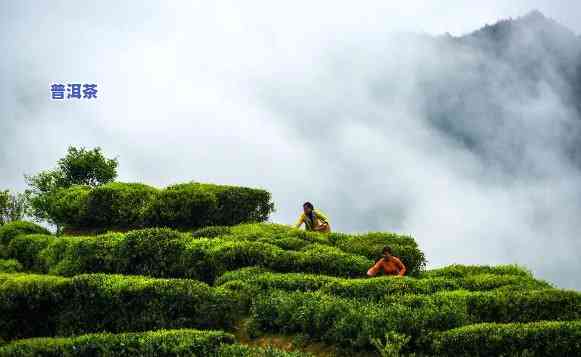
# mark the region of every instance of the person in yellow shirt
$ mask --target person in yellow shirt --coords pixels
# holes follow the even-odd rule
[[[312,231],[324,233],[330,233],[330,222],[327,216],[319,210],[314,208],[313,204],[309,202],[305,202],[303,205],[303,211],[294,227],[299,228],[304,222],[306,231]]]

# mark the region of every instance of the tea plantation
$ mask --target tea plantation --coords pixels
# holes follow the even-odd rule
[[[0,227],[0,356],[305,356],[309,355],[382,356],[581,356],[581,293],[557,289],[517,266],[451,266],[427,271],[425,257],[412,237],[380,232],[354,235],[337,233],[317,234],[265,222],[271,210],[270,195],[244,190],[239,200],[258,195],[256,203],[237,205],[235,188],[225,195],[218,186],[194,186],[175,186],[160,193],[141,185],[130,187],[130,194],[119,195],[117,183],[96,191],[74,188],[62,193],[62,219],[70,235],[56,236],[30,222],[13,222]],[[366,278],[366,272],[388,244],[408,268],[408,276]],[[133,199],[133,206],[145,207],[136,214],[126,204]],[[147,199],[134,201],[141,195]]]

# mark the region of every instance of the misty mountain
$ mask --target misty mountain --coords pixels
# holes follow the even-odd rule
[[[434,70],[432,75],[422,76],[422,82],[419,86],[424,103],[424,109],[430,124],[447,135],[460,146],[467,148],[506,173],[512,174],[516,171],[524,171],[535,174],[537,165],[532,160],[529,144],[536,145],[543,142],[558,142],[556,156],[568,158],[577,168],[581,167],[581,38],[562,25],[535,11],[518,19],[503,20],[493,25],[488,25],[470,34],[460,37],[443,36],[436,39],[435,52],[438,57],[436,67],[451,69],[446,71]],[[425,58],[428,69],[435,60]],[[528,139],[523,133],[532,136]]]
[[[503,20],[492,26],[487,26],[469,35],[459,38],[459,42],[475,48],[479,48],[512,66],[517,73],[532,84],[539,81],[545,80],[564,94],[563,100],[570,105],[574,105],[581,113],[581,48],[581,38],[575,35],[572,31],[553,20],[546,17],[538,11],[534,11],[529,14],[516,20]],[[543,77],[538,69],[545,69],[550,68],[555,70],[556,77]],[[563,82],[556,81],[561,78]]]

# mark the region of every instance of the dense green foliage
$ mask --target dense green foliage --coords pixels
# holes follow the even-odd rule
[[[6,250],[8,256],[17,260],[21,263],[26,270],[39,272],[43,272],[47,270],[43,260],[39,256],[44,249],[48,247],[51,242],[57,241],[55,237],[51,235],[41,234],[31,234],[29,235],[22,235],[18,236],[11,241]]]
[[[86,207],[84,204],[87,201],[90,190],[90,186],[73,186],[68,188],[59,188],[41,196],[44,201],[45,208],[43,208],[46,213],[48,220],[57,225],[60,231],[65,224],[74,226],[82,226],[89,220]]]
[[[25,177],[31,189],[18,196],[0,190],[0,356],[205,356],[244,357],[248,356],[299,357],[306,354],[236,343],[264,335],[287,348],[309,345],[349,355],[378,353],[383,356],[413,355],[442,356],[513,356],[581,355],[581,293],[556,289],[517,265],[483,266],[454,265],[425,271],[426,259],[413,237],[385,232],[356,234],[307,232],[282,225],[264,223],[275,209],[269,192],[260,189],[190,182],[160,189],[143,184],[116,182],[118,160],[106,158],[99,148],[91,150],[71,147],[55,169]],[[385,245],[407,266],[406,277],[367,277],[366,272],[381,256]],[[26,214],[57,224],[57,236],[35,223],[16,220]]]
[[[218,331],[176,330],[162,330],[139,333],[133,333],[111,334],[107,333],[91,334],[68,338],[39,338],[27,339],[14,342],[0,349],[0,356],[52,356],[56,357],[65,356],[125,356],[129,357],[139,355],[155,356],[159,355],[168,356],[217,356],[222,345],[234,343],[234,336]]]
[[[223,286],[238,292],[248,301],[259,293],[272,290],[299,291],[320,291],[326,294],[342,297],[380,301],[389,297],[410,294],[432,294],[443,291],[465,290],[474,291],[505,290],[525,290],[546,289],[551,287],[548,283],[536,280],[531,277],[514,275],[498,276],[491,274],[479,274],[459,279],[441,277],[417,279],[406,277],[386,277],[355,279],[347,279],[328,276],[299,273],[289,273],[285,274],[269,272],[261,268],[252,267],[226,273],[216,280],[216,285]]]
[[[225,240],[262,242],[275,245],[285,250],[303,250],[314,244],[325,245],[339,248],[341,251],[365,257],[374,261],[381,257],[383,247],[387,245],[391,246],[395,255],[403,261],[407,268],[407,275],[416,276],[424,269],[426,262],[423,252],[417,246],[413,238],[389,233],[372,233],[352,235],[340,233],[323,234],[293,229],[286,226],[271,224],[252,224],[230,227],[207,227],[193,232],[194,237],[219,238]]]
[[[43,227],[38,225],[31,222],[23,221],[13,221],[15,222],[10,222],[0,227],[0,245],[8,245],[12,239],[19,235],[28,234],[51,234],[48,230]]]
[[[62,237],[55,239],[51,236],[35,235],[18,237],[9,247],[8,256],[20,261],[26,269],[38,272],[69,276],[78,274],[99,272],[146,275],[158,277],[186,277],[210,283],[225,272],[245,267],[258,266],[281,272],[304,272],[344,277],[364,276],[373,261],[364,256],[346,252],[323,234],[312,234],[282,226],[267,224],[250,224],[229,228],[227,235],[210,238],[196,237],[169,229],[155,228],[85,237]],[[414,248],[403,252],[412,252],[401,258],[417,269],[425,264],[424,260],[416,261],[422,254],[416,253],[420,249]],[[289,247],[289,239],[297,242],[294,247]],[[269,236],[267,231],[276,231],[280,233]],[[349,250],[349,244],[341,244],[344,249]]]
[[[192,237],[197,238],[203,238],[201,237],[209,238],[213,238],[228,235],[232,233],[231,227],[225,226],[209,226],[202,228],[198,229],[192,232]]]
[[[64,189],[77,185],[92,187],[98,186],[113,181],[117,176],[118,159],[107,159],[99,147],[89,150],[82,148],[77,148],[70,146],[67,151],[67,155],[59,160],[55,169],[42,171],[32,176],[25,176],[29,188],[26,193],[31,210],[32,215],[39,219],[44,219],[59,226],[62,222],[58,219],[67,219],[55,207],[59,200],[62,207],[62,197],[55,197],[56,193]],[[54,216],[55,212],[62,215],[58,217]]]
[[[156,279],[134,276],[108,275],[101,274],[81,275],[71,278],[40,275],[18,274],[0,274],[0,338],[8,340],[19,338],[42,336],[66,336],[76,334],[103,331],[114,332],[151,330],[161,328],[192,327],[211,328],[216,327],[231,327],[239,317],[240,309],[236,296],[232,292],[210,287],[203,283],[191,280],[173,279]]]
[[[304,353],[298,352],[289,352],[277,349],[269,346],[267,347],[251,347],[240,344],[223,345],[219,352],[219,357],[308,357],[312,355]]]
[[[116,182],[106,184],[93,188],[87,192],[85,199],[81,198],[78,204],[83,215],[79,225],[72,225],[72,228],[89,228],[126,229],[139,226],[145,219],[145,208],[155,197],[158,190],[152,187],[143,184],[135,183],[121,183]],[[66,220],[62,222],[66,227],[71,225]],[[66,217],[74,217],[74,215],[70,214]]]
[[[157,194],[157,197],[148,204],[147,208],[147,213],[143,220],[150,226],[162,226],[178,228],[185,228],[200,227],[210,224],[215,218],[212,216],[218,211],[218,198],[213,194],[206,190],[200,189],[200,185],[190,184],[178,185],[168,187]]]
[[[261,222],[266,220],[274,208],[270,193],[264,190],[240,187],[193,183],[174,185],[161,190],[142,184],[113,182],[94,187],[77,185],[52,191],[47,204],[47,211],[52,220],[70,230],[103,231],[110,229],[123,230],[145,227],[167,227],[184,229],[200,227],[213,224],[220,225],[232,225],[248,222]]]
[[[410,269],[410,274],[415,276],[425,265],[418,266],[414,263],[425,261],[423,253],[418,247],[413,238],[392,233],[380,232],[373,232],[365,234],[350,235],[339,233],[332,233],[329,238],[334,242],[336,246],[347,252],[362,255],[374,260],[380,259],[383,247],[387,245],[391,247],[395,255],[401,258],[403,263]]]
[[[430,352],[432,340],[427,331],[442,331],[480,322],[494,321],[505,322],[526,322],[548,320],[572,320],[581,319],[581,293],[552,290],[513,292],[446,292],[423,296],[415,295],[399,296],[379,302],[372,302],[364,300],[340,298],[318,292],[298,292],[274,291],[259,296],[253,301],[252,314],[254,328],[261,331],[277,331],[285,333],[301,333],[315,339],[353,349],[370,348],[370,341],[375,338],[382,338],[387,332],[394,331],[411,337],[408,348],[414,351]]]
[[[24,235],[35,234],[44,234],[48,235],[51,233],[43,227],[28,221],[13,221],[1,226],[0,227],[0,259],[10,257],[19,259],[12,255],[9,249],[9,244],[15,239]]]
[[[504,275],[511,275],[528,277],[532,277],[531,273],[523,268],[515,265],[482,266],[451,265],[446,267],[422,272],[421,278],[432,277],[464,278],[468,276],[481,274]]]
[[[301,354],[238,344],[228,333],[185,330],[165,331],[157,329],[206,328],[234,331],[243,328],[252,338],[264,334],[285,334],[304,343],[322,342],[348,354],[380,352],[386,355],[413,353],[421,355],[580,355],[581,293],[556,289],[519,266],[472,266],[456,265],[425,271],[425,257],[411,237],[379,232],[352,235],[339,233],[323,234],[298,230],[282,225],[259,223],[232,225],[215,218],[220,202],[206,185],[189,184],[158,190],[142,185],[111,183],[92,188],[75,185],[65,190],[59,202],[64,217],[76,217],[79,225],[113,222],[119,227],[129,222],[155,216],[178,228],[188,228],[181,223],[191,214],[197,217],[196,225],[208,225],[207,217],[214,217],[213,226],[205,226],[190,233],[169,228],[152,228],[83,236],[53,236],[41,227],[28,223],[13,223],[0,228],[6,243],[1,252],[8,260],[0,260],[0,343],[0,355],[19,356],[37,355],[144,354],[238,356],[297,356]],[[380,255],[385,244],[408,266],[408,276],[367,278],[366,271]],[[191,189],[207,190],[190,200],[179,198]],[[163,197],[158,206],[141,203]],[[36,275],[24,272],[48,273],[52,275]],[[229,217],[242,217],[234,210]]]
[[[266,221],[274,209],[274,205],[271,201],[271,194],[265,190],[261,190],[244,187],[226,186],[210,184],[189,183],[175,186],[171,186],[167,189],[184,189],[193,191],[197,190],[209,192],[217,198],[218,206],[217,210],[212,214],[212,218],[208,225],[227,225],[229,226],[241,223]]]
[[[0,259],[0,273],[12,273],[19,272],[23,270],[23,266],[17,260],[13,259]]]
[[[67,338],[33,338],[16,341],[0,348],[0,355],[10,357],[43,356],[47,357],[76,356],[125,356],[129,357],[138,356],[164,356],[177,357],[181,356],[218,357],[299,357],[308,355],[295,352],[287,352],[271,348],[253,348],[235,343],[234,335],[220,331],[183,329],[181,330],[161,330],[136,333],[128,333],[114,334],[106,333],[90,334]]]
[[[73,185],[83,185],[96,186],[113,181],[117,176],[117,171],[118,163],[117,159],[107,159],[103,154],[101,148],[98,147],[90,150],[83,148],[76,148],[72,146],[68,148],[66,156],[58,161],[58,169],[62,174],[62,180],[59,184],[60,187],[69,187]]]
[[[545,322],[503,324],[487,323],[467,326],[446,331],[437,335],[434,342],[434,354],[440,356],[511,356],[515,355],[538,356],[573,356],[581,354],[581,321],[543,321]]]
[[[148,229],[139,231],[133,231],[125,235],[118,234],[78,238],[74,237],[55,240],[44,250],[37,254],[38,262],[36,266],[46,265],[50,273],[70,276],[81,273],[94,272],[106,272],[128,274],[142,274],[160,277],[186,277],[211,282],[218,276],[227,271],[247,266],[262,266],[281,271],[302,271],[342,276],[363,275],[372,262],[363,257],[346,253],[334,247],[314,245],[302,251],[286,251],[276,246],[265,243],[243,241],[239,242],[204,239],[193,239],[166,229]]]

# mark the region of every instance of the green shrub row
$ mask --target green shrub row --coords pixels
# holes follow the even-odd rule
[[[62,237],[54,240],[52,236],[20,236],[14,239],[8,247],[10,256],[20,261],[26,269],[58,275],[72,276],[83,273],[94,273],[99,272],[144,275],[159,277],[184,277],[210,282],[225,272],[248,266],[260,266],[282,272],[305,272],[347,277],[364,275],[373,262],[365,257],[345,252],[333,246],[318,244],[312,244],[299,251],[286,251],[274,245],[261,242],[221,239],[193,238],[179,232],[168,229],[152,228],[125,233],[113,233],[90,237]]]
[[[161,277],[186,277],[211,282],[222,273],[243,267],[256,265],[282,272],[303,272],[348,277],[365,276],[366,271],[374,262],[367,257],[352,252],[357,249],[349,249],[350,244],[334,242],[324,235],[291,229],[283,226],[268,224],[250,224],[228,228],[228,234],[213,238],[192,237],[184,233],[167,229],[154,228],[86,237],[66,236],[57,238],[49,235],[21,235],[13,239],[7,249],[7,255],[21,262],[26,270],[69,276],[84,273],[102,272],[147,275]],[[425,263],[422,252],[407,241],[409,245],[395,246],[401,251],[400,257],[410,266],[411,274],[418,273]],[[354,237],[365,240],[366,235],[346,237],[353,244],[360,244]],[[288,245],[293,240],[302,243],[294,249]],[[213,230],[225,231],[219,227]],[[374,240],[378,239],[375,233]]]
[[[168,227],[185,229],[213,225],[233,225],[245,222],[264,222],[274,209],[270,193],[264,190],[241,187],[194,183],[173,185],[160,190],[143,184],[114,182],[95,187],[77,186],[59,190],[49,197],[49,216],[53,221],[71,231],[89,231],[124,230],[145,227]]]
[[[17,357],[32,356],[60,357],[65,356],[157,356],[161,355],[166,356],[217,356],[222,345],[234,343],[234,336],[220,331],[178,330],[162,330],[137,333],[124,333],[120,334],[100,333],[67,338],[37,338],[15,341],[1,348],[0,355]]]
[[[0,348],[0,355],[8,357],[23,357],[42,356],[46,357],[77,356],[125,356],[129,357],[138,356],[197,356],[204,357],[208,356],[225,357],[257,357],[261,356],[274,357],[297,357],[306,356],[305,354],[281,351],[271,348],[254,348],[242,345],[236,343],[233,335],[220,331],[210,331],[184,329],[182,330],[162,330],[137,333],[124,333],[118,334],[102,333],[90,334],[67,338],[35,338],[15,341],[5,346]]]
[[[12,273],[19,272],[23,270],[22,264],[20,264],[17,260],[13,259],[0,259],[0,273]]]
[[[14,277],[30,275],[29,273],[17,272],[10,273],[6,272],[0,272],[0,287],[5,281],[10,280],[16,278]],[[35,276],[39,276],[37,275],[32,275]]]
[[[25,270],[39,272],[45,272],[47,269],[46,265],[40,255],[42,251],[48,247],[51,243],[60,241],[55,236],[42,234],[31,234],[29,235],[21,235],[12,239],[6,250],[8,257],[15,259],[21,263]]]
[[[400,257],[404,263],[413,272],[422,270],[425,265],[425,258],[414,239],[409,236],[386,232],[370,232],[370,233],[350,235],[342,233],[333,233],[329,235],[330,240],[339,248],[347,252],[365,256],[371,259],[376,260],[382,256],[383,247],[387,245],[391,247],[395,255]],[[415,262],[420,262],[424,264],[416,266]]]
[[[216,226],[202,228],[192,233],[195,238],[218,238],[224,240],[261,242],[275,245],[285,250],[303,250],[313,244],[329,245],[340,249],[345,252],[363,256],[375,261],[381,257],[383,247],[389,245],[397,256],[403,261],[408,270],[407,274],[414,276],[419,274],[424,268],[426,263],[425,256],[411,237],[387,233],[377,232],[353,235],[339,233],[323,234],[295,229],[287,226],[272,224],[246,224],[232,227]]]
[[[441,356],[543,356],[581,356],[581,321],[545,321],[543,322],[501,324],[491,323],[471,325],[449,330],[436,335],[434,339],[434,355]]]
[[[362,350],[371,349],[371,338],[382,338],[387,331],[397,331],[413,337],[411,348],[417,351],[421,344],[420,337],[433,330],[443,330],[464,325],[467,318],[466,314],[451,306],[438,306],[415,308],[397,304],[380,304],[335,297],[318,292],[292,292],[274,291],[268,294],[260,295],[254,299],[251,314],[251,331],[302,334],[313,340],[318,340],[346,349]]]
[[[201,328],[229,328],[240,316],[241,308],[238,304],[239,299],[230,291],[212,287],[197,281],[178,279],[157,279],[134,276],[108,275],[104,274],[81,275],[71,278],[41,275],[19,274],[0,274],[0,337],[6,340],[42,336],[67,336],[84,333],[107,331],[108,332],[143,331],[164,328],[192,327]]]
[[[275,289],[289,291],[315,291],[320,290],[324,293],[347,298],[381,300],[390,295],[415,294],[431,294],[442,291],[448,291],[464,289],[471,291],[486,291],[495,289],[530,290],[552,288],[545,282],[536,280],[530,277],[520,276],[501,276],[489,274],[475,275],[457,279],[440,277],[419,279],[407,277],[385,277],[354,279],[347,279],[328,276],[297,273],[273,273],[258,267],[250,267],[226,273],[216,280],[215,285],[219,285],[243,292],[247,296],[252,297],[258,293]]]
[[[444,277],[451,278],[464,278],[473,275],[489,274],[496,275],[511,275],[528,277],[532,277],[531,272],[522,267],[515,265],[502,265],[490,266],[468,265],[463,265],[455,264],[440,268],[427,270],[422,272],[419,277],[424,278]]]
[[[478,292],[458,291],[449,291],[441,292],[430,295],[418,295],[386,296],[382,301],[389,304],[394,303],[411,307],[420,307],[424,306],[453,304],[458,309],[467,313],[473,322],[527,322],[545,320],[572,320],[581,319],[581,292],[554,289],[532,290],[501,289],[493,291]]]
[[[0,251],[4,248],[1,246],[7,246],[13,238],[19,235],[28,234],[51,234],[48,230],[43,227],[31,222],[25,221],[13,221],[0,226]]]
[[[307,357],[312,356],[311,354],[298,352],[291,352],[277,349],[269,346],[267,347],[252,347],[240,344],[233,344],[231,345],[223,345],[220,350],[218,354],[219,357]]]
[[[341,298],[317,292],[298,292],[276,291],[260,295],[254,299],[252,307],[252,325],[254,330],[305,334],[311,338],[353,349],[369,349],[372,339],[384,337],[385,333],[393,331],[410,336],[409,351],[429,352],[431,348],[431,338],[429,332],[442,331],[480,322],[528,322],[544,320],[572,320],[581,319],[581,293],[553,290],[512,292],[448,292],[422,296],[400,296],[378,303],[362,300]]]

